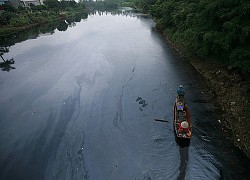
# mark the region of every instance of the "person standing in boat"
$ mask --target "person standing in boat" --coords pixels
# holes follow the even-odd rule
[[[184,96],[185,94],[185,93],[184,89],[182,85],[181,84],[177,90],[177,95],[180,96]]]
[[[177,90],[177,96],[176,100],[177,108],[181,109],[182,111],[186,105],[186,103],[184,97],[185,93],[184,89],[182,85],[181,84]]]

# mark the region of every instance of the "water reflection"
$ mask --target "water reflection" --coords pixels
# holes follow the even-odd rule
[[[104,10],[94,10],[90,12],[89,11],[89,15],[100,15],[98,16],[106,15],[110,14],[115,16],[116,15],[126,16],[127,18],[127,16],[131,17],[135,17],[139,15],[137,10],[135,10],[131,8],[120,8],[120,9]],[[136,13],[138,14],[135,14]]]
[[[12,66],[11,65],[15,63],[15,62],[13,58],[8,60],[9,59],[5,60],[2,55],[7,52],[9,52],[9,49],[6,47],[0,47],[0,56],[3,61],[4,62],[0,62],[0,67],[2,71],[7,71],[8,73],[11,69],[12,70],[16,68]]]
[[[1,55],[1,58],[5,61],[0,63],[0,67],[2,71],[6,71],[9,72],[10,70],[17,69],[15,67],[11,66],[11,65],[15,63],[14,59],[13,58],[9,60],[4,60],[4,59]]]
[[[190,140],[188,139],[180,139],[176,137],[176,143],[178,144],[179,148],[180,157],[179,174],[177,178],[177,180],[180,180],[185,179],[186,171],[188,160],[188,153],[190,142]]]
[[[21,32],[11,34],[7,36],[0,36],[0,55],[3,62],[0,62],[0,67],[2,71],[7,71],[8,73],[11,69],[12,70],[16,68],[12,66],[15,62],[13,58],[5,60],[3,56],[4,54],[9,52],[9,47],[14,45],[17,43],[30,39],[35,39],[40,36],[43,35],[50,35],[54,34],[56,28],[59,31],[65,31],[69,28],[67,27],[72,27],[76,25],[76,22],[80,22],[82,18],[83,19],[86,19],[88,16],[88,14],[84,13],[80,14],[77,14],[73,16],[62,18],[62,20],[58,22],[52,22],[45,25],[40,26],[36,26]]]
[[[53,34],[55,29],[56,29],[58,23],[51,23],[41,26],[36,26],[31,29],[28,29],[24,31],[17,33],[12,34],[8,36],[0,37],[0,47],[1,49],[12,46],[17,43],[24,41],[28,39],[34,39],[38,37],[39,35],[44,34],[48,35]],[[6,53],[5,51],[4,53]]]
[[[60,21],[48,23],[48,24],[40,26],[36,26],[31,29],[27,29],[27,30],[21,32],[17,32],[7,36],[0,36],[0,52],[1,58],[3,61],[1,64],[0,68],[4,71],[10,72],[9,71],[16,68],[11,66],[15,62],[12,58],[12,60],[4,60],[4,54],[9,52],[8,50],[10,46],[12,46],[16,44],[17,43],[30,39],[35,39],[40,36],[45,35],[51,35],[55,33],[55,30],[62,31],[66,31],[69,27],[73,27],[77,24],[76,23],[82,21],[80,20],[85,19],[90,15],[100,15],[100,16],[109,14],[113,15],[135,17],[142,16],[142,17],[146,16],[142,14],[141,15],[135,10],[131,8],[119,8],[121,9],[99,10],[94,10],[88,14],[86,13],[77,14],[73,16],[67,17],[62,16]]]
[[[3,55],[9,51],[1,51],[6,48],[8,49],[11,46],[15,45],[17,43],[30,39],[35,39],[40,36],[43,35],[50,35],[54,34],[55,30],[62,31],[66,31],[69,27],[73,27],[75,26],[77,22],[79,22],[83,19],[89,18],[88,17],[88,15],[94,15],[99,14],[100,16],[110,14],[114,15],[118,15],[134,17],[138,16],[138,13],[136,16],[137,11],[131,8],[120,8],[122,9],[102,10],[94,10],[90,12],[89,13],[89,14],[85,13],[77,14],[73,16],[67,17],[62,17],[60,22],[52,22],[45,25],[32,27],[32,29],[28,29],[24,31],[11,34],[12,35],[4,36],[0,36],[0,46],[1,50],[0,51],[1,55]]]
[[[65,18],[64,18],[60,21],[48,23],[48,24],[40,26],[36,26],[31,29],[28,29],[24,31],[17,33],[12,34],[8,36],[3,36],[5,37],[0,36],[0,48],[10,47],[16,43],[24,41],[28,39],[34,39],[43,34],[47,35],[51,35],[54,34],[55,30],[56,29],[64,31],[69,27],[67,26],[74,26],[76,22],[80,22],[82,18],[83,19],[86,19],[88,16],[88,14],[84,13],[80,14],[77,14],[77,15]]]

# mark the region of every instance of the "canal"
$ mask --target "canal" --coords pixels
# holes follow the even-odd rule
[[[119,13],[99,12],[91,14],[80,22],[62,24],[58,27],[50,26],[47,31],[38,29],[28,35],[24,33],[13,36],[11,43],[7,47],[8,51],[2,55],[5,60],[12,59],[16,62],[1,67],[0,76],[0,180],[26,179],[68,179],[110,180],[147,179],[177,179],[196,180],[236,179],[243,180],[249,177],[249,166],[243,154],[234,147],[222,133],[221,128],[216,117],[217,110],[210,98],[210,93],[205,84],[203,79],[191,65],[176,52],[159,32],[155,28],[155,24],[151,18],[143,14],[127,11],[123,11]],[[173,116],[173,105],[176,95],[176,90],[181,83],[184,87],[186,92],[186,99],[191,115],[191,120],[193,124],[193,136],[189,144],[184,146],[176,142],[172,124]],[[159,122],[154,119],[164,119],[169,122]]]

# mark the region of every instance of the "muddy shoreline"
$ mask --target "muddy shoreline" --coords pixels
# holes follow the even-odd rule
[[[249,96],[250,84],[247,79],[248,75],[240,73],[237,69],[231,68],[217,62],[200,59],[186,55],[185,51],[179,44],[175,43],[169,39],[167,35],[161,32],[164,36],[169,44],[177,51],[183,59],[189,61],[192,65],[202,76],[205,80],[206,85],[209,87],[207,97],[210,101],[212,100],[213,107],[212,108],[216,113],[216,117],[220,125],[221,133],[234,144],[236,148],[243,152],[247,158],[250,158],[250,130],[250,119],[248,111],[250,98]]]
[[[249,139],[250,133],[248,129],[250,128],[249,118],[247,113],[248,103],[247,92],[250,85],[244,84],[244,80],[242,76],[238,73],[230,70],[226,67],[218,63],[212,62],[203,61],[195,59],[190,59],[189,61],[193,66],[205,79],[208,86],[209,87],[214,99],[215,99],[219,106],[221,113],[217,115],[218,119],[218,122],[222,124],[222,131],[226,133],[228,139],[229,139],[233,142],[235,146],[242,150],[250,158],[250,143]]]

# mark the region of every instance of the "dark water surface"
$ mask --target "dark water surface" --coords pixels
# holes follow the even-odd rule
[[[54,32],[40,35],[36,38],[17,43],[9,48],[9,52],[2,55],[6,59],[14,59],[15,63],[9,72],[0,70],[0,179],[27,179],[32,180],[49,179],[82,179],[99,180],[160,179],[164,180],[175,179],[199,180],[228,179],[249,179],[249,166],[246,159],[221,135],[212,104],[204,101],[204,96],[208,95],[203,80],[190,64],[182,59],[178,55],[155,29],[155,23],[145,15],[131,13],[124,15],[105,13],[92,15],[64,31],[52,30]],[[177,88],[180,84],[184,85],[186,92],[186,97],[194,127],[193,134],[189,146],[182,146],[175,141],[172,122],[173,116],[172,108]],[[161,119],[168,119],[170,123],[155,122],[154,118]]]

